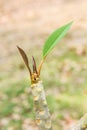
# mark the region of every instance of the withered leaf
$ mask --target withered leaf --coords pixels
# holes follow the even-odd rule
[[[17,46],[18,49],[26,65],[30,73],[31,76],[31,73],[32,75],[31,70],[29,66],[28,58],[25,52],[24,51],[24,50]]]

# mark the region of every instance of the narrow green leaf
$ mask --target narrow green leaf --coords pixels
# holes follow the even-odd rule
[[[43,58],[45,58],[48,54],[54,47],[65,35],[67,33],[71,26],[72,22],[69,23],[59,28],[51,34],[45,43],[43,49]]]

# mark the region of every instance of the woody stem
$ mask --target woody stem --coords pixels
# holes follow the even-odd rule
[[[51,121],[50,115],[46,99],[44,90],[43,86],[42,81],[38,81],[37,83],[33,83],[31,86],[32,93],[34,102],[35,109],[36,115],[36,123],[39,129],[40,130],[52,130]]]

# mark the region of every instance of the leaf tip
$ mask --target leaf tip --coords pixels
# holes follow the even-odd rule
[[[70,25],[70,27],[73,23],[73,21],[70,22],[66,25]]]
[[[18,50],[20,50],[22,49],[17,45],[16,46]]]

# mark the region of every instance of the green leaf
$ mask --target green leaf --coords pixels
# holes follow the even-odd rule
[[[54,47],[65,35],[67,33],[71,26],[72,22],[69,23],[59,28],[51,34],[45,43],[43,49],[43,58],[45,58],[48,54]]]

